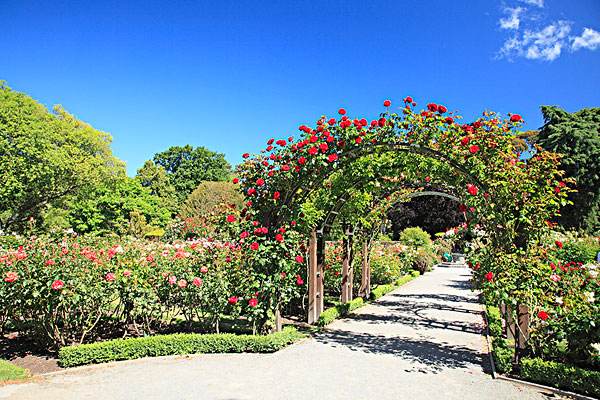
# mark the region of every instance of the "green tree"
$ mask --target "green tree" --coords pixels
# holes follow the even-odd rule
[[[14,91],[0,81],[0,183],[0,230],[21,232],[27,225],[29,218],[42,219],[45,211],[69,197],[92,189],[97,185],[124,171],[124,164],[113,156],[110,148],[111,138],[108,134],[97,130],[66,112],[62,107],[56,106],[52,113],[42,105],[25,94]]]
[[[160,198],[151,194],[148,188],[143,187],[138,179],[123,176],[111,185],[100,186],[88,197],[72,204],[69,217],[71,225],[78,233],[93,233],[98,234],[115,233],[120,235],[130,233],[141,235],[147,224],[162,227],[170,220],[170,211],[164,208]]]
[[[141,168],[137,172],[136,178],[142,186],[148,188],[151,194],[160,198],[164,207],[170,210],[173,214],[176,213],[178,205],[177,197],[175,188],[172,184],[166,170],[161,166],[156,164],[151,160],[147,160]]]
[[[593,233],[600,232],[600,108],[593,108],[583,109],[574,113],[569,113],[555,106],[542,106],[541,109],[545,122],[538,134],[532,137],[533,141],[537,143],[545,149],[562,154],[561,166],[565,171],[567,176],[575,179],[577,192],[571,193],[568,197],[574,204],[565,206],[561,210],[560,224],[568,228],[574,228]]]
[[[203,181],[224,181],[229,179],[231,168],[229,164],[225,159],[223,154],[214,152],[209,150],[204,147],[194,147],[190,145],[184,146],[174,146],[161,153],[157,153],[153,159],[154,163],[164,168],[176,190],[179,201],[184,201],[191,192]]]

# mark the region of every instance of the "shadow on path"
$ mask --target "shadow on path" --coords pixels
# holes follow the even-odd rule
[[[329,330],[317,335],[316,340],[334,347],[343,346],[353,351],[359,351],[376,354],[387,354],[403,358],[412,365],[404,371],[408,372],[437,373],[447,368],[455,368],[482,367],[482,355],[466,347],[454,345],[444,342],[438,343],[430,341],[426,338],[420,339],[405,337],[391,337],[339,330]]]

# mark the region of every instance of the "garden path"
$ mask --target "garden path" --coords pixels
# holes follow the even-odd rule
[[[485,340],[481,333],[483,321],[476,295],[469,290],[469,269],[437,267],[431,272],[405,285],[375,302],[360,309],[350,317],[334,322],[322,333],[273,354],[221,354],[168,357],[138,360],[79,368],[47,375],[34,382],[0,388],[0,399],[179,399],[216,399],[223,400],[262,399],[411,399],[477,399],[543,399],[547,397],[534,389],[516,386],[509,382],[493,379],[482,370],[488,363]]]

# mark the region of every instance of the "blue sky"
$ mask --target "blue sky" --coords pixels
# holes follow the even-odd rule
[[[202,145],[225,154],[232,165],[240,162],[242,152],[258,152],[268,138],[296,135],[298,125],[311,123],[323,114],[332,115],[342,105],[353,116],[375,117],[382,109],[381,102],[389,97],[396,106],[408,94],[422,105],[430,101],[442,103],[471,120],[486,109],[522,114],[529,129],[541,126],[540,104],[555,104],[572,111],[600,104],[600,0],[584,0],[349,1],[148,1],[54,1],[0,0],[0,79],[47,105],[60,104],[78,117],[113,135],[113,151],[127,162],[130,175],[148,158],[172,145]]]

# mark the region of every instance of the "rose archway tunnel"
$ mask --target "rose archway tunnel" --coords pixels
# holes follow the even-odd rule
[[[560,177],[557,167],[558,157],[537,149],[536,155],[527,161],[520,159],[520,144],[515,139],[521,119],[517,114],[505,119],[490,111],[470,124],[458,124],[459,117],[440,105],[428,104],[426,110],[415,112],[412,98],[405,98],[399,113],[390,112],[390,103],[385,101],[386,111],[370,123],[363,118],[350,119],[343,108],[339,110],[340,118],[319,118],[313,128],[301,125],[301,138],[270,139],[262,153],[251,157],[247,153],[235,179],[246,198],[246,206],[241,213],[241,244],[247,251],[246,263],[253,272],[263,293],[268,294],[263,321],[270,310],[278,317],[282,306],[298,292],[284,277],[303,275],[304,255],[308,253],[308,321],[315,322],[323,308],[322,265],[325,233],[337,222],[345,232],[344,284],[342,288],[342,302],[352,299],[350,240],[361,240],[365,249],[363,258],[364,278],[359,293],[364,296],[368,291],[368,238],[389,207],[398,197],[422,195],[431,184],[462,202],[468,225],[478,224],[485,232],[488,245],[496,252],[508,253],[527,250],[547,226],[546,221],[553,210],[540,201],[551,195],[559,199],[566,193],[556,190]]]

